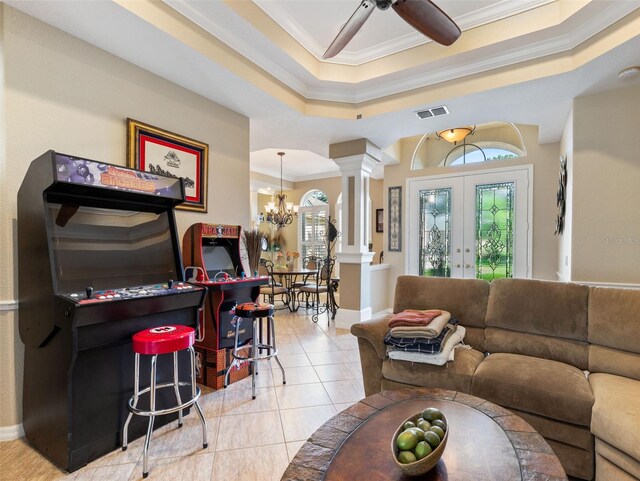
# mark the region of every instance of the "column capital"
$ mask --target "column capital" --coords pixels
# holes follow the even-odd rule
[[[335,254],[339,263],[341,264],[369,264],[373,259],[375,252],[339,252]]]
[[[380,148],[367,139],[361,138],[333,144],[329,145],[329,155],[340,168],[341,172],[346,172],[363,171],[370,174],[373,167],[381,162],[382,152]]]
[[[373,169],[380,161],[367,153],[362,153],[333,159],[340,169],[341,173],[354,173],[363,172],[370,176]]]

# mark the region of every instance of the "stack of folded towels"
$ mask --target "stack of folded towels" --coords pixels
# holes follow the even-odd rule
[[[466,328],[458,325],[458,319],[452,318],[449,312],[441,310],[405,310],[390,317],[389,326],[390,330],[386,336],[384,342],[387,346],[387,355],[392,359],[441,365],[454,359],[454,348],[462,346]]]

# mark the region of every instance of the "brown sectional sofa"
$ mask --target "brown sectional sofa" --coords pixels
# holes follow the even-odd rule
[[[577,284],[521,279],[502,279],[493,281],[401,276],[397,281],[393,311],[433,308],[448,310],[467,330],[465,341],[473,349],[456,349],[454,361],[443,367],[388,359],[383,339],[387,331],[388,314],[352,326],[351,331],[358,339],[366,394],[412,386],[440,387],[470,393],[506,407],[526,420],[543,435],[558,456],[569,475],[588,480],[607,481],[640,480],[640,290],[589,287]]]

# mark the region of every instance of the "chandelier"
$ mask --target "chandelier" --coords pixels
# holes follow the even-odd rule
[[[265,206],[266,216],[266,220],[274,225],[278,230],[287,225],[291,224],[294,217],[297,217],[298,213],[298,205],[294,206],[292,202],[286,202],[286,196],[282,191],[282,165],[284,152],[279,152],[276,154],[280,156],[280,193],[275,195],[277,202],[270,202]]]

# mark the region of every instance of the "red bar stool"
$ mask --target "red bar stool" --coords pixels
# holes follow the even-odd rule
[[[285,372],[277,356],[278,352],[276,345],[274,314],[275,310],[273,304],[248,302],[235,306],[235,316],[232,322],[235,326],[234,348],[232,352],[233,360],[225,372],[224,383],[224,387],[227,388],[229,375],[234,366],[239,366],[241,362],[248,361],[252,364],[252,398],[256,399],[255,388],[255,376],[257,373],[257,368],[256,361],[275,358],[282,373],[283,380],[283,384],[286,384]],[[251,319],[253,323],[253,338],[250,342],[250,356],[241,356],[240,350],[246,348],[246,345],[239,345],[238,339],[241,325],[243,319]],[[262,343],[262,319],[267,318],[267,337],[266,344]],[[256,339],[257,327],[258,321],[260,328],[260,339]],[[265,354],[261,354],[264,349],[268,352]]]
[[[182,426],[183,409],[194,405],[202,423],[203,441],[203,448],[207,448],[207,427],[203,413],[197,401],[201,393],[200,388],[196,386],[194,340],[195,342],[195,332],[193,328],[181,325],[170,325],[143,330],[133,335],[133,350],[135,354],[134,395],[129,399],[127,406],[130,412],[124,425],[122,451],[126,450],[128,445],[128,427],[133,415],[146,416],[150,418],[145,439],[143,453],[143,478],[148,477],[148,449],[156,416],[179,412],[179,427]],[[156,385],[157,360],[158,354],[173,354],[173,381]],[[178,381],[178,351],[189,349],[191,366],[191,382]],[[173,386],[176,398],[176,405],[161,409],[156,409],[156,390]],[[139,386],[140,368],[140,354],[151,355],[151,366],[150,387],[140,390]],[[137,407],[140,396],[149,393],[150,398],[148,411]],[[191,386],[191,397],[183,403],[181,399],[179,386]]]

